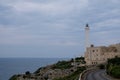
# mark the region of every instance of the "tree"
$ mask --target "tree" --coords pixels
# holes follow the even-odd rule
[[[25,72],[26,75],[30,75],[30,72],[28,71]]]
[[[108,63],[106,67],[107,73],[108,74],[116,78],[120,78],[120,57],[114,57],[116,58],[110,59],[109,58]]]

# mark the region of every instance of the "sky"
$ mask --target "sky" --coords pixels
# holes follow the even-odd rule
[[[120,43],[120,0],[0,0],[0,58],[11,57],[15,58],[19,57],[36,58],[71,58],[79,56],[83,56],[85,51],[85,25],[89,23],[90,31],[90,44],[94,44],[96,46],[107,46],[111,44],[113,44]]]

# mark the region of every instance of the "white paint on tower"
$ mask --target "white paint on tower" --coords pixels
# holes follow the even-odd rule
[[[88,49],[86,48],[90,47],[89,40],[89,31],[90,29],[88,24],[86,24],[85,31],[85,48]]]

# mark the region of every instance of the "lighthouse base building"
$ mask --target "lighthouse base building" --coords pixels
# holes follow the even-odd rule
[[[85,56],[86,65],[94,65],[106,63],[108,59],[109,59],[113,58],[117,56],[120,57],[120,43],[118,44],[114,44],[107,47],[105,46],[100,46],[94,47],[96,46],[92,45],[86,49]]]

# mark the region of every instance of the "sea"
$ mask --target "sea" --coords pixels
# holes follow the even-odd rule
[[[68,58],[0,58],[0,80],[9,80],[9,78],[15,74],[23,74],[27,71],[30,71],[31,73],[35,72],[38,68],[53,64],[58,62],[59,61],[64,60],[68,60]]]

